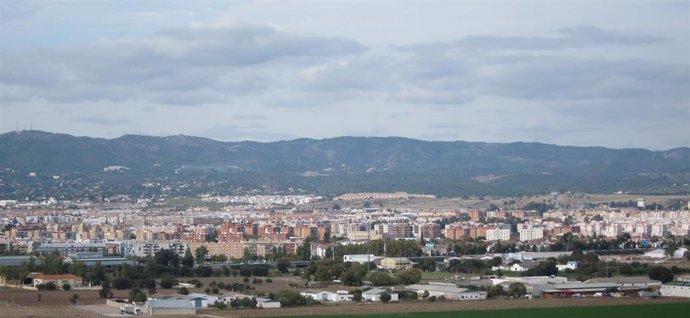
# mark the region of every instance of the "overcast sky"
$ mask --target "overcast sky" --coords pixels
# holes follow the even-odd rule
[[[457,140],[498,142],[531,141],[568,145],[663,149],[690,145],[690,1],[408,1],[229,2],[225,1],[2,1],[0,8],[0,132],[32,126],[39,130],[109,138],[130,134],[163,135],[188,134],[222,140],[271,141],[303,137],[322,138],[346,135],[371,136],[401,136],[427,140]]]

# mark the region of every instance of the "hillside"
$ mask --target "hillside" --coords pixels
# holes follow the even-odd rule
[[[128,135],[113,139],[90,138],[36,131],[22,131],[0,134],[0,198],[23,196],[57,195],[68,187],[75,195],[100,191],[133,195],[155,193],[154,188],[141,186],[146,182],[169,184],[190,183],[183,194],[194,195],[200,193],[230,193],[255,189],[266,191],[287,191],[291,188],[328,195],[354,191],[389,191],[398,190],[450,196],[469,194],[488,195],[508,195],[546,192],[561,189],[589,192],[631,191],[636,192],[689,192],[682,184],[690,182],[690,148],[678,148],[665,151],[652,151],[641,149],[611,149],[600,147],[571,147],[534,143],[517,143],[431,142],[402,138],[342,137],[322,140],[302,139],[266,143],[252,142],[222,142],[204,138],[187,136],[156,137]],[[103,171],[108,166],[122,166],[128,169],[120,171]]]

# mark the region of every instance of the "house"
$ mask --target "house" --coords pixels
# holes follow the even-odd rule
[[[209,304],[213,305],[220,299],[216,296],[209,295],[201,293],[192,293],[186,296],[186,298],[190,300],[194,305],[194,307],[199,308],[206,308]]]
[[[258,308],[270,309],[277,308],[281,308],[281,304],[279,301],[275,301],[269,298],[267,298],[257,297],[256,299]]]
[[[516,263],[510,266],[510,271],[517,272],[525,272],[532,268],[536,267],[539,264],[536,262],[525,262],[521,263]]]
[[[232,300],[238,299],[249,298],[251,299],[254,296],[237,293],[231,292],[232,293],[227,293],[219,297],[218,300],[221,304],[222,303],[226,305],[229,305]]]
[[[300,293],[303,297],[309,297],[317,301],[330,301],[335,298],[335,293],[330,292],[326,291],[316,290],[306,290]]]
[[[366,301],[377,302],[381,300],[381,294],[388,292],[391,296],[391,300],[389,301],[398,301],[398,294],[384,289],[375,288],[370,290],[369,290],[362,293],[362,298]]]
[[[466,288],[460,288],[451,283],[436,283],[432,282],[426,285],[420,284],[409,285],[404,289],[414,291],[421,297],[427,291],[429,296],[442,297],[449,300],[483,300],[487,298],[487,293],[483,292],[470,290]]]
[[[54,283],[57,287],[61,287],[66,284],[68,284],[72,287],[77,287],[81,286],[82,282],[82,278],[71,274],[60,274],[58,275],[45,275],[39,276],[34,278],[34,282],[33,286],[36,287],[42,284]]]
[[[672,258],[675,259],[682,259],[686,257],[686,253],[688,252],[688,249],[684,247],[680,247],[674,252]]]
[[[380,268],[387,270],[405,270],[413,268],[413,264],[408,258],[400,257],[387,257],[380,260]]]
[[[336,297],[335,301],[338,302],[343,302],[352,301],[354,296],[347,291],[345,290],[338,290],[336,293]]]
[[[563,271],[568,269],[571,270],[576,270],[578,265],[576,261],[569,261],[564,265],[560,264],[556,265],[558,271]]]
[[[664,297],[679,297],[690,298],[690,282],[673,281],[668,283],[662,284],[659,290],[660,295]]]
[[[337,244],[335,243],[312,243],[311,246],[311,256],[317,256],[322,258],[326,257],[329,250],[334,254]]]

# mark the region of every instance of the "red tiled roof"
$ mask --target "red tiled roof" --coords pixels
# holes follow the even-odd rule
[[[71,279],[78,279],[81,277],[70,274],[56,274],[54,275],[45,275],[37,277],[35,278],[37,279],[48,280],[52,280]]]

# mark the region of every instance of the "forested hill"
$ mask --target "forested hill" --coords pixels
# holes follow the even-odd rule
[[[572,147],[533,143],[432,142],[393,137],[341,137],[321,140],[305,139],[264,143],[256,142],[222,142],[204,138],[187,136],[160,137],[128,135],[113,139],[90,138],[36,131],[22,131],[0,134],[0,198],[32,194],[28,192],[38,191],[53,195],[68,188],[78,194],[87,189],[126,194],[152,193],[157,189],[144,183],[188,184],[183,194],[228,193],[251,190],[274,191],[287,191],[291,188],[328,195],[346,192],[375,191],[403,191],[451,196],[468,194],[507,195],[567,190],[589,192],[611,192],[615,191],[687,193],[690,189],[682,184],[690,183],[690,148],[678,148],[665,151],[652,151],[641,149],[612,149],[600,147]]]

